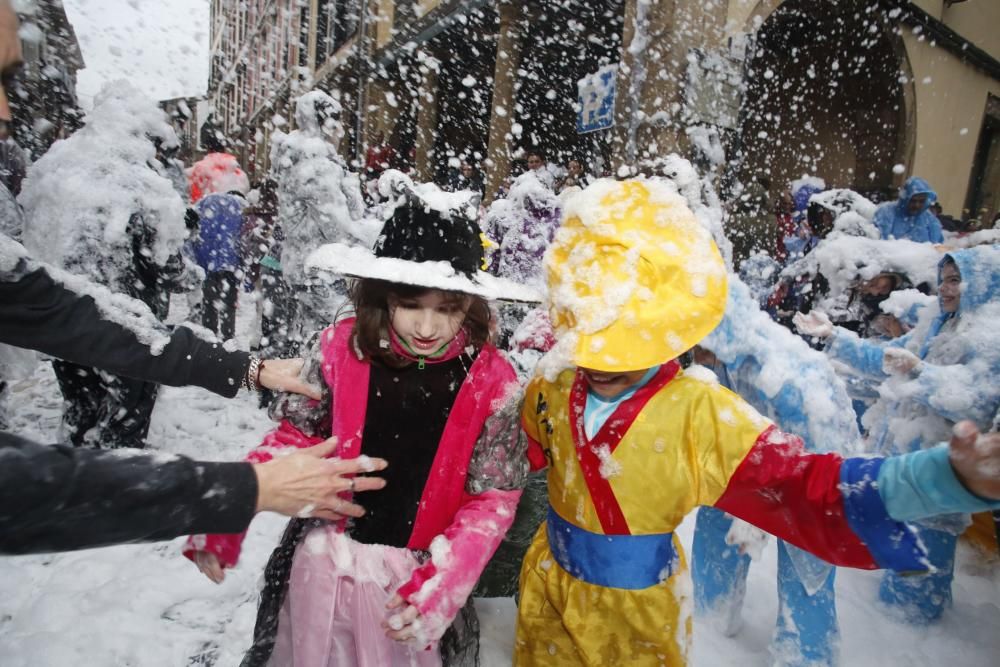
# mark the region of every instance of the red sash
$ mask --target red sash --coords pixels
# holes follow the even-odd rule
[[[675,377],[680,368],[679,363],[675,360],[662,365],[652,379],[619,405],[591,441],[587,439],[584,424],[584,417],[587,395],[587,382],[582,372],[577,370],[570,396],[570,408],[573,440],[582,472],[605,535],[631,535],[630,530],[609,481],[600,474],[601,461],[597,454],[598,449],[607,445],[609,453],[613,452],[650,398]]]

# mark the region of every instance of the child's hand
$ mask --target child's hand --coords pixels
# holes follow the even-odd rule
[[[954,427],[949,446],[949,459],[956,476],[968,491],[982,498],[1000,501],[1000,433],[993,432],[981,435],[973,422],[967,420],[957,423]]]
[[[400,642],[416,640],[420,643],[427,643],[420,640],[422,632],[422,626],[419,610],[405,601],[400,595],[395,594],[386,605],[386,609],[392,614],[381,624],[386,631],[386,636]]]
[[[764,548],[769,538],[769,534],[739,519],[735,519],[731,525],[725,537],[725,543],[737,547],[740,555],[748,555],[754,560],[760,560]]]
[[[213,553],[205,551],[196,551],[194,555],[194,561],[200,571],[214,583],[221,584],[225,577],[224,569],[217,556]]]
[[[886,348],[883,354],[883,371],[888,374],[907,375],[916,369],[922,363],[918,357],[907,350],[902,348]]]
[[[805,335],[824,339],[830,337],[833,333],[833,325],[828,316],[824,312],[814,310],[807,314],[797,313],[793,316],[793,322],[799,332]]]

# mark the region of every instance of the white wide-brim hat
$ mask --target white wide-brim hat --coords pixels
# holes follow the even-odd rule
[[[339,243],[323,245],[308,256],[306,263],[307,271],[324,272],[351,277],[371,279],[476,295],[491,300],[537,303],[543,300],[543,289],[492,275],[482,269],[486,264],[484,254],[487,241],[475,221],[479,200],[475,193],[444,193],[432,184],[414,185],[409,178],[398,172],[386,173],[379,183],[391,176],[391,194],[398,195],[397,205],[385,223],[373,250]]]

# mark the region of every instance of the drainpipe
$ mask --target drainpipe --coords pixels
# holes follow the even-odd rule
[[[363,165],[363,138],[364,116],[366,101],[366,87],[368,71],[367,52],[367,30],[368,0],[361,0],[359,27],[358,31],[357,52],[358,61],[357,74],[358,79],[357,88],[357,100],[355,124],[355,151],[354,160],[359,165]]]

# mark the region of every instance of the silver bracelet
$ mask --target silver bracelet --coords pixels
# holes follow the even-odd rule
[[[259,375],[264,361],[256,357],[250,357],[250,363],[246,373],[241,382],[241,388],[253,391],[259,391],[260,387],[259,380]]]

